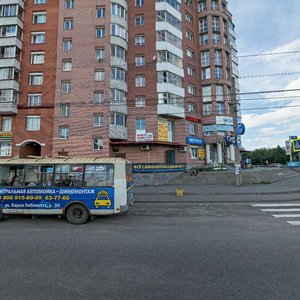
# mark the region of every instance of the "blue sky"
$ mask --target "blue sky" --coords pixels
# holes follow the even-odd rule
[[[228,7],[233,16],[233,20],[236,26],[238,51],[240,56],[245,55],[269,53],[278,53],[294,51],[300,51],[300,4],[299,0],[228,0]],[[243,95],[241,103],[243,122],[246,127],[246,132],[242,139],[242,144],[245,149],[252,150],[257,148],[283,146],[290,135],[300,136],[300,92],[292,92],[270,93],[254,95]],[[284,76],[265,76],[253,78],[240,78],[240,93],[295,89],[300,89],[300,52],[292,54],[265,55],[254,57],[239,57],[239,70],[240,76],[273,74],[295,72],[299,72],[299,74]],[[299,107],[286,107],[298,105]]]

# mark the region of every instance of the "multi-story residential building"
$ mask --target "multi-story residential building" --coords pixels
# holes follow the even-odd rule
[[[230,110],[231,78],[238,75],[230,41],[234,37],[232,19],[225,0],[114,0],[108,1],[50,0],[3,0],[0,5],[1,11],[0,23],[1,31],[0,43],[2,58],[0,62],[0,80],[1,99],[0,114],[2,121],[0,148],[2,156],[24,156],[31,155],[54,156],[60,155],[98,157],[103,156],[120,156],[136,162],[202,164],[216,162],[232,162],[234,158],[233,148],[227,138],[232,132],[232,116]]]

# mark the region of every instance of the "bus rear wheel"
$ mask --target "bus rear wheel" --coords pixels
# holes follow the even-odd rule
[[[4,217],[4,215],[1,209],[0,212],[0,222],[3,221]]]
[[[72,204],[67,210],[66,214],[66,218],[68,222],[75,225],[79,225],[83,224],[87,222],[89,218],[89,215],[87,209],[81,204]]]

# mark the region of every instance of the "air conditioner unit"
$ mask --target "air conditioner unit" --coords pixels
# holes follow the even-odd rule
[[[141,150],[144,151],[149,151],[150,149],[150,145],[146,144],[142,144],[141,146]]]
[[[179,152],[187,152],[187,146],[180,146],[179,148]]]

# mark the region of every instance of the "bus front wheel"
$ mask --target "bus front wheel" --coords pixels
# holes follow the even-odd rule
[[[89,218],[89,215],[87,209],[81,204],[72,204],[67,210],[66,214],[66,218],[68,222],[75,225],[79,225],[83,224],[87,222]]]

